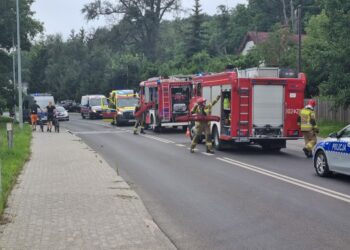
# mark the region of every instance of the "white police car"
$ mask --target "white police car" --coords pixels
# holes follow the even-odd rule
[[[322,176],[329,176],[332,172],[336,172],[344,174],[350,175],[350,125],[336,133],[329,134],[331,135],[323,141],[318,143],[314,149],[314,165],[317,175]]]

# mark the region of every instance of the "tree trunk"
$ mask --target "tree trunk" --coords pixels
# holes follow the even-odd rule
[[[288,19],[287,15],[286,8],[285,0],[280,0],[282,1],[283,9],[284,21],[284,25],[288,25]]]

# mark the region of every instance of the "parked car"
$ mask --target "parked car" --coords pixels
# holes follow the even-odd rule
[[[57,118],[60,121],[69,121],[69,116],[68,112],[64,107],[60,106],[56,106]]]
[[[343,174],[350,175],[350,125],[349,125],[338,132],[330,134],[329,137],[322,141],[317,144],[314,150],[314,167],[316,171],[317,175],[324,177],[324,176],[328,176],[333,172],[341,173]]]
[[[80,112],[80,105],[75,102],[76,101],[70,100],[62,100],[60,103],[60,105],[66,109],[67,111],[72,112]]]
[[[106,97],[103,95],[86,95],[81,97],[81,106],[80,104],[81,109],[81,115],[83,119],[88,118],[90,119],[103,118],[102,113],[102,104],[104,105],[108,105]]]

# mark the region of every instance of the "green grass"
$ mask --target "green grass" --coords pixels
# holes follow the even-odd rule
[[[1,215],[5,207],[7,199],[10,193],[12,188],[16,182],[17,178],[23,167],[25,163],[28,159],[30,155],[30,146],[32,134],[31,133],[31,129],[29,125],[25,123],[23,130],[20,130],[19,126],[17,125],[14,126],[14,139],[13,144],[14,146],[12,150],[8,149],[7,145],[6,130],[6,123],[8,120],[0,117],[0,161],[1,167],[2,189],[2,193],[0,193],[0,215]]]
[[[326,137],[331,133],[336,132],[345,127],[347,124],[339,122],[331,121],[322,121],[318,122],[318,127],[320,128],[320,132],[319,136],[322,137]]]

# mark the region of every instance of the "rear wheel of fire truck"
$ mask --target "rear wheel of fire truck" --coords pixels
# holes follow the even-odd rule
[[[214,147],[218,150],[223,150],[224,148],[224,143],[221,139],[220,141],[218,129],[215,125],[213,128],[213,137]]]

